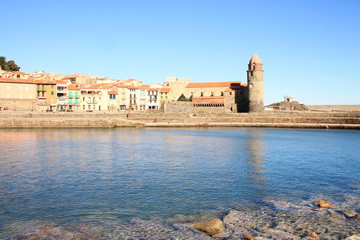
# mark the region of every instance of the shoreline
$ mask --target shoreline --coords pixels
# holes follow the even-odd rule
[[[107,112],[99,113],[69,113],[65,112],[55,113],[29,112],[0,112],[0,129],[18,129],[41,128],[119,128],[124,127],[147,128],[163,128],[202,127],[248,127],[271,128],[294,128],[317,129],[349,129],[360,130],[360,112],[354,112],[335,113],[311,112],[276,112],[254,113],[226,113],[222,114],[214,113],[198,113],[194,114],[176,113],[165,113],[158,111],[152,112],[127,112],[111,113]]]
[[[17,240],[37,239],[41,240],[50,239],[60,239],[64,240],[77,239],[172,239],[196,239],[200,240],[223,239],[244,239],[245,236],[252,236],[255,240],[274,239],[284,240],[287,239],[334,239],[356,240],[360,233],[360,219],[355,218],[356,210],[359,206],[352,202],[357,199],[350,198],[346,203],[332,202],[339,206],[323,207],[317,206],[313,199],[297,203],[273,200],[266,201],[267,207],[263,206],[258,209],[254,209],[246,208],[240,205],[223,213],[222,217],[218,218],[223,224],[222,230],[216,234],[207,234],[206,232],[196,229],[195,224],[201,222],[214,218],[214,216],[189,216],[181,220],[168,220],[157,218],[144,219],[134,218],[128,221],[109,222],[103,225],[81,223],[73,225],[48,225],[44,222],[40,222],[28,228],[25,233],[6,239]],[[312,237],[314,233],[319,237]],[[23,226],[22,230],[25,231],[25,227]]]

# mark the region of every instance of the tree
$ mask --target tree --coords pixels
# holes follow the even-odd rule
[[[19,71],[20,69],[20,67],[15,63],[16,62],[12,60],[6,61],[6,57],[2,56],[0,56],[0,67],[2,70],[9,71]]]
[[[6,62],[6,58],[2,56],[0,56],[0,69],[1,69],[5,70]]]

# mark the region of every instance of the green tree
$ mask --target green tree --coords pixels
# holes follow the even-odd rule
[[[6,58],[2,56],[0,56],[0,68],[3,70],[5,70],[6,66]]]
[[[7,65],[10,71],[19,71],[20,69],[20,67],[14,62],[16,61],[11,60],[7,62]]]
[[[2,56],[0,56],[0,66],[2,70],[9,71],[19,71],[20,69],[20,67],[15,63],[16,62],[12,60],[6,61],[6,57]]]

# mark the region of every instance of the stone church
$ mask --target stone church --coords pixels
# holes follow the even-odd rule
[[[229,82],[208,82],[190,83],[190,78],[182,79],[168,78],[164,85],[170,89],[173,99],[178,102],[181,101],[191,101],[192,105],[197,111],[210,112],[260,112],[264,111],[263,80],[263,74],[262,63],[260,59],[257,55],[253,55],[249,61],[247,73],[247,84],[242,83],[241,81]]]

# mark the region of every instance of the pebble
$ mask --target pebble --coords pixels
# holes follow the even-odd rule
[[[204,233],[193,228],[195,224],[194,222],[182,223],[174,223],[170,224],[161,219],[152,219],[148,220],[134,219],[129,222],[121,222],[105,230],[98,226],[83,225],[73,226],[59,226],[54,227],[44,224],[33,231],[11,239],[16,240],[37,240],[54,239],[65,240],[80,239],[99,240],[104,239],[108,240],[117,239],[121,240],[136,239],[145,239],[149,240],[166,239],[174,240],[179,239],[185,239],[210,240],[215,238],[220,239],[244,239],[244,236],[251,240],[274,239],[282,240],[289,239],[315,239],[319,238],[332,240],[333,239],[360,240],[358,221],[351,220],[351,218],[358,219],[360,215],[349,207],[342,209],[333,209],[325,208],[321,211],[315,211],[321,208],[314,208],[313,201],[304,202],[297,205],[293,203],[275,203],[270,207],[261,207],[258,209],[248,209],[239,207],[230,211],[221,219],[215,221],[223,225],[223,230],[209,233],[213,238]],[[354,205],[352,209],[359,209],[359,205]]]

